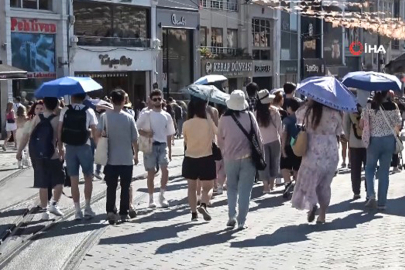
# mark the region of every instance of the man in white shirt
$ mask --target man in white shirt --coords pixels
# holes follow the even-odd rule
[[[66,160],[67,172],[71,180],[71,187],[72,197],[76,208],[75,219],[79,220],[83,218],[83,214],[80,207],[79,174],[80,166],[82,169],[85,180],[85,186],[84,190],[85,196],[85,207],[84,214],[85,218],[92,218],[95,214],[91,208],[90,204],[93,186],[92,185],[93,177],[94,155],[91,147],[90,136],[90,128],[94,139],[96,136],[96,127],[98,123],[95,113],[92,109],[84,105],[83,102],[86,98],[86,94],[79,94],[71,97],[72,104],[62,109],[59,120],[58,133],[58,148],[62,159]],[[66,155],[65,153],[63,144],[65,144],[66,150]]]
[[[149,207],[154,208],[156,207],[153,196],[155,171],[156,166],[159,165],[162,171],[161,186],[159,200],[162,207],[168,207],[168,204],[164,196],[168,180],[168,169],[169,159],[171,162],[171,156],[172,152],[171,145],[172,137],[175,133],[175,130],[173,120],[169,113],[168,113],[162,109],[163,95],[161,91],[156,89],[151,92],[150,97],[151,104],[153,105],[152,109],[143,113],[137,121],[137,125],[140,135],[146,137],[153,138],[153,147],[152,152],[148,154],[144,154],[144,163],[145,169],[148,173],[147,186],[148,184],[149,202]]]

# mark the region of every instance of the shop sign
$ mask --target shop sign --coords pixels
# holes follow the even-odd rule
[[[304,77],[317,76],[321,76],[325,75],[325,64],[323,59],[304,59],[303,62],[303,69]]]
[[[205,63],[205,73],[209,75],[210,74],[220,74],[225,76],[238,77],[243,77],[250,76],[253,71],[253,62],[245,61],[232,61],[228,60],[230,61],[210,61]]]
[[[182,16],[178,19],[176,14],[172,14],[171,17],[171,21],[173,25],[178,26],[184,26],[186,25],[186,21],[185,17]]]
[[[41,20],[35,19],[29,19],[11,18],[11,31],[14,32],[21,32],[34,33],[55,34],[57,29],[57,27],[56,23],[46,22]]]
[[[118,65],[127,66],[131,66],[133,62],[134,61],[130,58],[125,56],[121,56],[119,59],[113,58],[109,58],[111,57],[107,54],[101,54],[100,53],[99,58],[101,62],[101,65],[106,65],[110,67],[111,68],[114,66]]]
[[[271,70],[271,65],[255,65],[255,73],[271,73],[272,69]]]

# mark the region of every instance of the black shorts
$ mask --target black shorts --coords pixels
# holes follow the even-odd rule
[[[297,157],[294,153],[291,146],[287,146],[285,149],[287,157],[286,158],[282,157],[281,158],[280,165],[280,169],[285,169],[289,170],[298,171],[300,167],[301,163],[301,157]]]
[[[32,159],[32,163],[34,171],[34,188],[45,188],[54,187],[58,185],[63,185],[65,180],[65,172],[63,167],[63,163],[58,159]]]
[[[213,155],[207,157],[197,158],[184,157],[182,168],[182,176],[187,179],[194,180],[202,180],[200,181],[209,180],[216,180],[216,165]]]

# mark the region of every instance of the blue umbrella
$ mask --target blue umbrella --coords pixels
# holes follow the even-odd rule
[[[297,92],[326,106],[340,111],[357,112],[357,102],[355,97],[343,84],[333,77],[320,77],[316,76],[314,77],[310,77],[302,81],[298,87]]]
[[[368,72],[362,71],[358,71],[356,72],[350,72],[343,78],[342,82],[345,86],[359,89],[372,92],[373,91],[387,91],[391,90],[396,91],[401,91],[401,84],[400,80],[396,76],[388,74],[369,71]]]
[[[39,89],[35,91],[35,97],[39,98],[50,97],[54,97],[58,98],[67,95],[83,94],[86,93],[102,89],[102,86],[95,81],[89,77],[65,77],[50,81],[42,84]]]
[[[226,106],[226,100],[229,99],[229,94],[227,94],[221,91],[216,87],[211,85],[200,85],[192,84],[186,87],[182,90],[193,96],[211,102],[220,104]]]

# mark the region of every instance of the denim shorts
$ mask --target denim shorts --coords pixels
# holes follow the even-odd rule
[[[148,154],[144,154],[144,166],[146,171],[150,171],[155,170],[157,165],[159,165],[162,167],[168,166],[169,162],[168,156],[167,145],[166,143],[158,144],[154,143],[153,145],[152,152]]]
[[[94,163],[94,155],[91,146],[87,144],[83,144],[85,145],[78,146],[66,145],[66,153],[65,158],[67,167],[67,171],[68,175],[72,177],[79,176],[79,167],[82,166],[82,171],[85,176],[89,176],[93,175]]]

